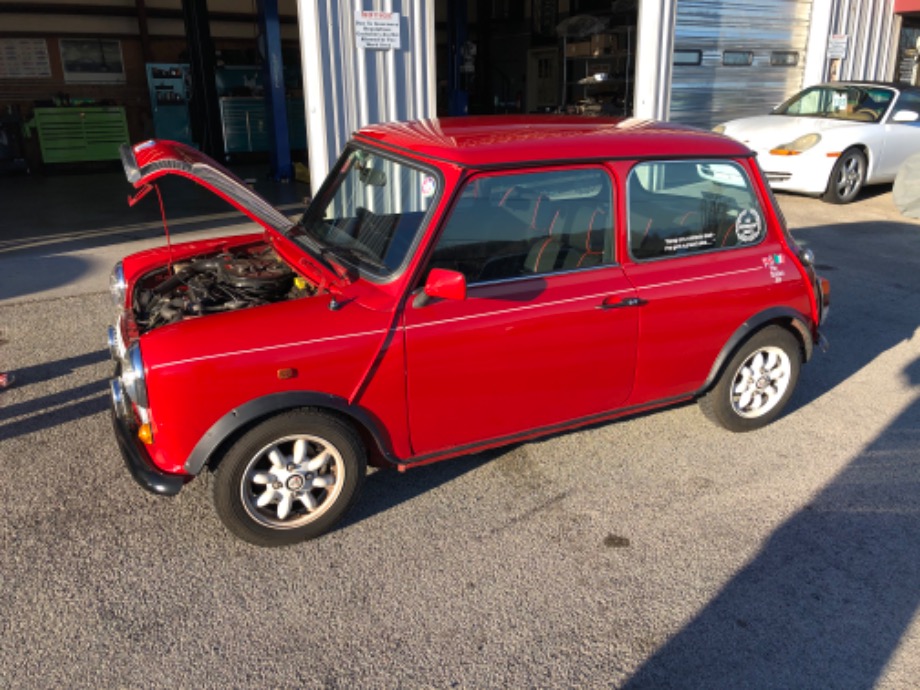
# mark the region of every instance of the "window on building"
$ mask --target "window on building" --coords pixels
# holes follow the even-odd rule
[[[750,66],[753,62],[754,53],[751,51],[725,50],[723,53],[722,65],[727,66]]]
[[[686,65],[693,66],[700,65],[702,61],[702,50],[691,50],[682,49],[678,50],[675,50],[673,56],[673,65]]]
[[[791,67],[798,65],[799,53],[795,51],[771,51],[770,64],[773,66],[787,66]]]

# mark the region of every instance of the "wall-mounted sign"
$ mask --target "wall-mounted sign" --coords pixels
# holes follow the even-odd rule
[[[44,38],[5,38],[0,40],[0,79],[10,78],[15,79],[42,78],[48,78],[52,76],[48,49]]]
[[[370,50],[401,49],[400,14],[396,12],[384,12],[355,10],[355,32],[357,47]]]
[[[846,59],[848,48],[848,36],[845,34],[834,34],[829,37],[827,49],[827,59]]]
[[[124,84],[126,80],[120,40],[92,38],[81,39],[61,38],[59,43],[65,81],[66,83]]]

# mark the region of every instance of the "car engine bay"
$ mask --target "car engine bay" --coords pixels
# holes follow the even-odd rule
[[[198,257],[159,269],[145,276],[137,283],[133,303],[134,320],[140,333],[188,318],[240,309],[309,296],[315,293],[315,288],[297,275],[270,247],[264,244],[242,246],[216,255]]]

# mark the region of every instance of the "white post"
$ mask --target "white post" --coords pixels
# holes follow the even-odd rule
[[[677,0],[643,0],[639,4],[636,54],[634,112],[634,117],[662,120],[669,119],[673,52],[673,47]]]
[[[827,1],[823,2],[814,2],[812,6],[805,60],[802,88],[824,82],[827,75],[827,49],[831,28],[832,9],[836,6],[836,2]]]
[[[297,0],[307,128],[307,141],[312,192],[316,192],[339,154],[342,147],[354,131],[365,125],[392,119],[422,119],[434,116],[436,87],[434,52],[435,36],[434,2],[430,0]],[[398,47],[366,48],[359,46],[356,25],[356,10],[384,13],[397,13],[399,20]]]

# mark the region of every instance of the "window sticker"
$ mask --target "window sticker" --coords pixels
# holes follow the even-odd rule
[[[664,253],[672,253],[681,252],[689,250],[696,250],[708,248],[714,246],[715,242],[715,233],[711,232],[704,232],[686,236],[664,238]]]
[[[833,110],[839,111],[842,110],[846,110],[847,106],[848,100],[846,92],[835,92],[833,97],[832,106]]]
[[[740,243],[750,243],[756,241],[761,237],[763,229],[763,223],[760,215],[755,209],[744,209],[738,215],[736,222],[736,235]]]
[[[421,192],[423,197],[429,197],[435,194],[436,188],[436,181],[433,176],[427,175],[422,179],[421,186]]]

